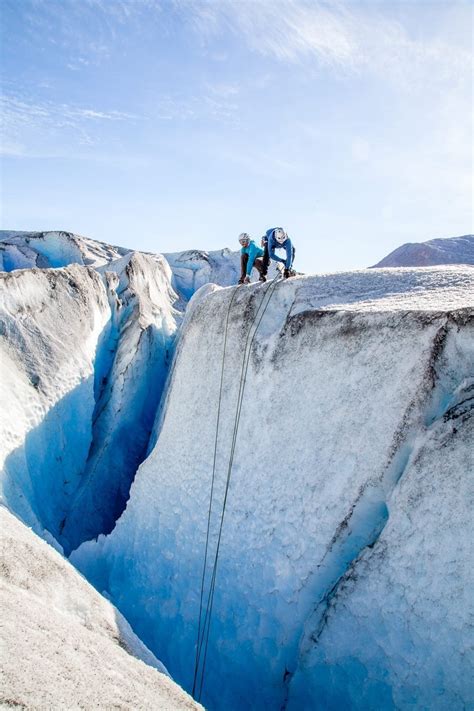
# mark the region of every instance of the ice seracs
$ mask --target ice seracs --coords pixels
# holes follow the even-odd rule
[[[75,263],[89,266],[98,267],[118,258],[131,251],[125,248],[113,246],[68,232],[61,231],[28,232],[14,231],[0,231],[0,271],[10,271],[17,269],[37,267],[42,268],[67,266]]]
[[[75,263],[104,270],[107,266],[127,255],[132,254],[133,250],[114,246],[71,233],[62,231],[46,232],[24,232],[0,231],[0,270],[9,272],[18,269],[37,267],[43,268],[54,267],[63,267]],[[240,252],[226,249],[210,251],[194,249],[181,252],[167,252],[160,256],[156,254],[145,254],[152,259],[165,259],[171,268],[171,286],[180,298],[179,308],[184,309],[188,301],[199,288],[208,283],[215,283],[221,286],[228,286],[236,283],[240,275]],[[157,241],[156,252],[160,251],[161,246]],[[270,267],[270,276],[274,275],[274,269]]]

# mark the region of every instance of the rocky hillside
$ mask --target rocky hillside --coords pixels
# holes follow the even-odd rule
[[[457,264],[467,264],[474,265],[474,235],[464,235],[466,236],[443,239],[435,239],[421,243],[407,243],[396,249],[371,268],[392,267],[412,267]]]

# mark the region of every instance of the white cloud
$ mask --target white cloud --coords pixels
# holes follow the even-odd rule
[[[24,25],[35,38],[42,36],[72,52],[67,65],[71,71],[110,59],[125,35],[138,37],[150,28],[157,34],[169,34],[185,26],[191,27],[209,51],[209,57],[215,61],[227,61],[228,53],[215,45],[214,40],[230,33],[246,44],[252,51],[281,62],[311,64],[342,73],[372,73],[404,88],[417,90],[429,81],[435,84],[458,84],[460,80],[469,82],[473,54],[452,38],[448,21],[444,29],[441,19],[436,30],[413,32],[414,20],[403,22],[394,19],[393,8],[404,8],[401,0],[391,3],[342,0],[81,0],[49,0],[38,4],[42,12],[24,11]],[[471,6],[453,2],[453,7],[464,9],[467,25],[473,19]],[[444,11],[449,18],[449,4]],[[431,11],[427,2],[425,13]]]
[[[218,83],[211,85],[208,84],[207,87],[211,94],[215,95],[222,98],[226,98],[233,97],[239,94],[240,88],[237,84],[223,83]]]
[[[121,121],[137,119],[140,118],[136,115],[124,112],[114,111],[105,112],[92,109],[76,108],[62,105],[62,110],[64,115],[74,117],[88,119],[95,119],[109,121]]]
[[[46,149],[48,156],[52,152],[45,147],[63,141],[85,147],[99,144],[99,140],[92,130],[95,124],[106,122],[138,121],[138,116],[117,110],[105,111],[49,101],[36,101],[27,97],[4,93],[0,100],[0,111],[2,119],[2,155],[33,156],[42,155]]]
[[[253,51],[282,61],[294,63],[314,60],[318,65],[343,72],[367,72],[377,74],[406,88],[418,87],[428,79],[436,84],[453,82],[457,84],[461,79],[468,81],[472,57],[468,51],[450,41],[449,34],[441,38],[413,39],[401,23],[387,17],[380,4],[366,4],[334,2],[321,2],[317,0],[254,0],[250,2],[231,0],[174,0],[184,17],[204,39],[209,41],[225,30],[241,37]]]

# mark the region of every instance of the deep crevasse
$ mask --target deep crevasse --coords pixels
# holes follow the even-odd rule
[[[129,488],[138,466],[153,443],[150,437],[173,353],[175,337],[183,312],[194,289],[213,279],[225,284],[236,282],[238,255],[226,249],[213,252],[194,250],[165,256],[139,253],[65,232],[0,232],[0,269],[5,270],[0,279],[1,302],[0,321],[2,372],[0,395],[4,406],[0,414],[0,481],[3,501],[54,545],[59,541],[67,553],[82,541],[111,530],[127,501]]]
[[[203,700],[211,708],[341,708],[399,708],[411,704],[441,709],[446,700],[456,709],[473,697],[469,682],[453,668],[468,612],[442,603],[457,578],[465,581],[468,547],[457,548],[448,529],[449,516],[436,517],[436,501],[449,497],[452,486],[472,487],[472,461],[469,457],[470,405],[455,423],[435,416],[440,404],[469,391],[473,360],[471,270],[456,269],[355,274],[299,279],[278,286],[253,345],[219,560]],[[175,678],[187,688],[191,688],[212,461],[223,330],[232,290],[196,300],[187,319],[161,420],[157,444],[137,474],[126,511],[111,536],[83,546],[72,557],[100,589],[106,589],[148,645],[159,652]],[[214,508],[211,523],[211,560],[216,540],[245,338],[264,292],[260,286],[238,293],[230,319]],[[429,642],[422,640],[426,621],[447,631],[430,649],[430,665],[424,664]],[[456,498],[455,516],[465,525],[469,515],[466,496]],[[414,516],[416,501],[409,487],[418,487],[427,508],[423,517]],[[453,453],[449,458],[432,433],[439,426]],[[429,569],[441,575],[423,605],[424,589],[430,582]],[[418,539],[416,557],[409,542]],[[392,614],[398,600],[402,615]],[[429,544],[437,530],[437,546]]]
[[[171,271],[163,258],[131,253],[107,266],[103,281],[96,271],[79,266],[50,270],[24,270],[2,275],[2,363],[5,370],[1,381],[2,402],[10,405],[2,409],[2,490],[6,504],[38,532],[52,540],[50,534],[68,552],[83,541],[111,530],[125,506],[129,489],[139,463],[143,460],[172,355],[174,335],[181,316],[174,308],[177,296],[170,287]]]
[[[446,269],[365,271],[299,279],[278,286],[260,325],[252,351],[224,529],[203,697],[210,707],[375,708],[431,707],[464,708],[474,697],[468,672],[473,660],[466,646],[470,551],[465,531],[468,522],[473,470],[469,436],[472,425],[472,269]],[[29,260],[99,260],[110,274],[103,279],[86,267],[18,272],[2,278],[2,364],[6,364],[2,387],[3,481],[7,504],[46,537],[49,530],[68,547],[113,526],[146,445],[164,376],[175,320],[170,282],[180,291],[182,307],[195,287],[218,274],[227,283],[235,278],[235,254],[194,252],[167,256],[175,276],[158,257],[128,254],[121,258],[112,247],[50,232],[14,245]],[[106,589],[148,644],[162,657],[178,680],[191,688],[224,324],[232,292],[210,286],[202,290],[189,309],[169,387],[150,442],[151,454],[139,470],[128,506],[112,535],[85,545],[73,556],[101,591]],[[211,560],[214,550],[245,339],[267,286],[239,290],[231,313],[218,458],[216,499],[211,522]]]

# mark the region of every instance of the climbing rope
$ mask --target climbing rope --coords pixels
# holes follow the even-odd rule
[[[270,284],[261,301],[253,322],[248,332],[244,350],[235,418],[234,423],[231,448],[227,470],[226,483],[218,536],[204,620],[202,621],[205,577],[208,555],[210,524],[212,509],[217,452],[218,435],[220,420],[224,367],[227,336],[227,330],[230,311],[237,289],[236,289],[229,305],[226,321],[222,362],[217,421],[210,500],[208,515],[205,555],[201,585],[200,609],[193,686],[193,697],[196,698],[196,690],[198,675],[200,677],[197,701],[201,698],[204,680],[212,612],[213,607],[217,569],[224,520],[240,419],[252,345],[259,326],[267,309],[280,275],[277,275]],[[199,669],[202,657],[202,664],[200,674]]]
[[[222,397],[225,356],[227,340],[228,325],[231,308],[235,299],[238,289],[235,289],[228,307],[224,331],[224,339],[222,357],[220,380],[216,427],[216,432],[214,446],[213,463],[211,481],[211,486],[206,537],[205,552],[201,584],[199,619],[196,647],[196,653],[193,686],[193,698],[195,693],[195,688],[199,663],[199,655],[198,651],[200,647],[203,603],[205,579],[205,575],[207,564],[212,507],[214,490],[216,466],[218,441],[220,422],[220,417]]]

